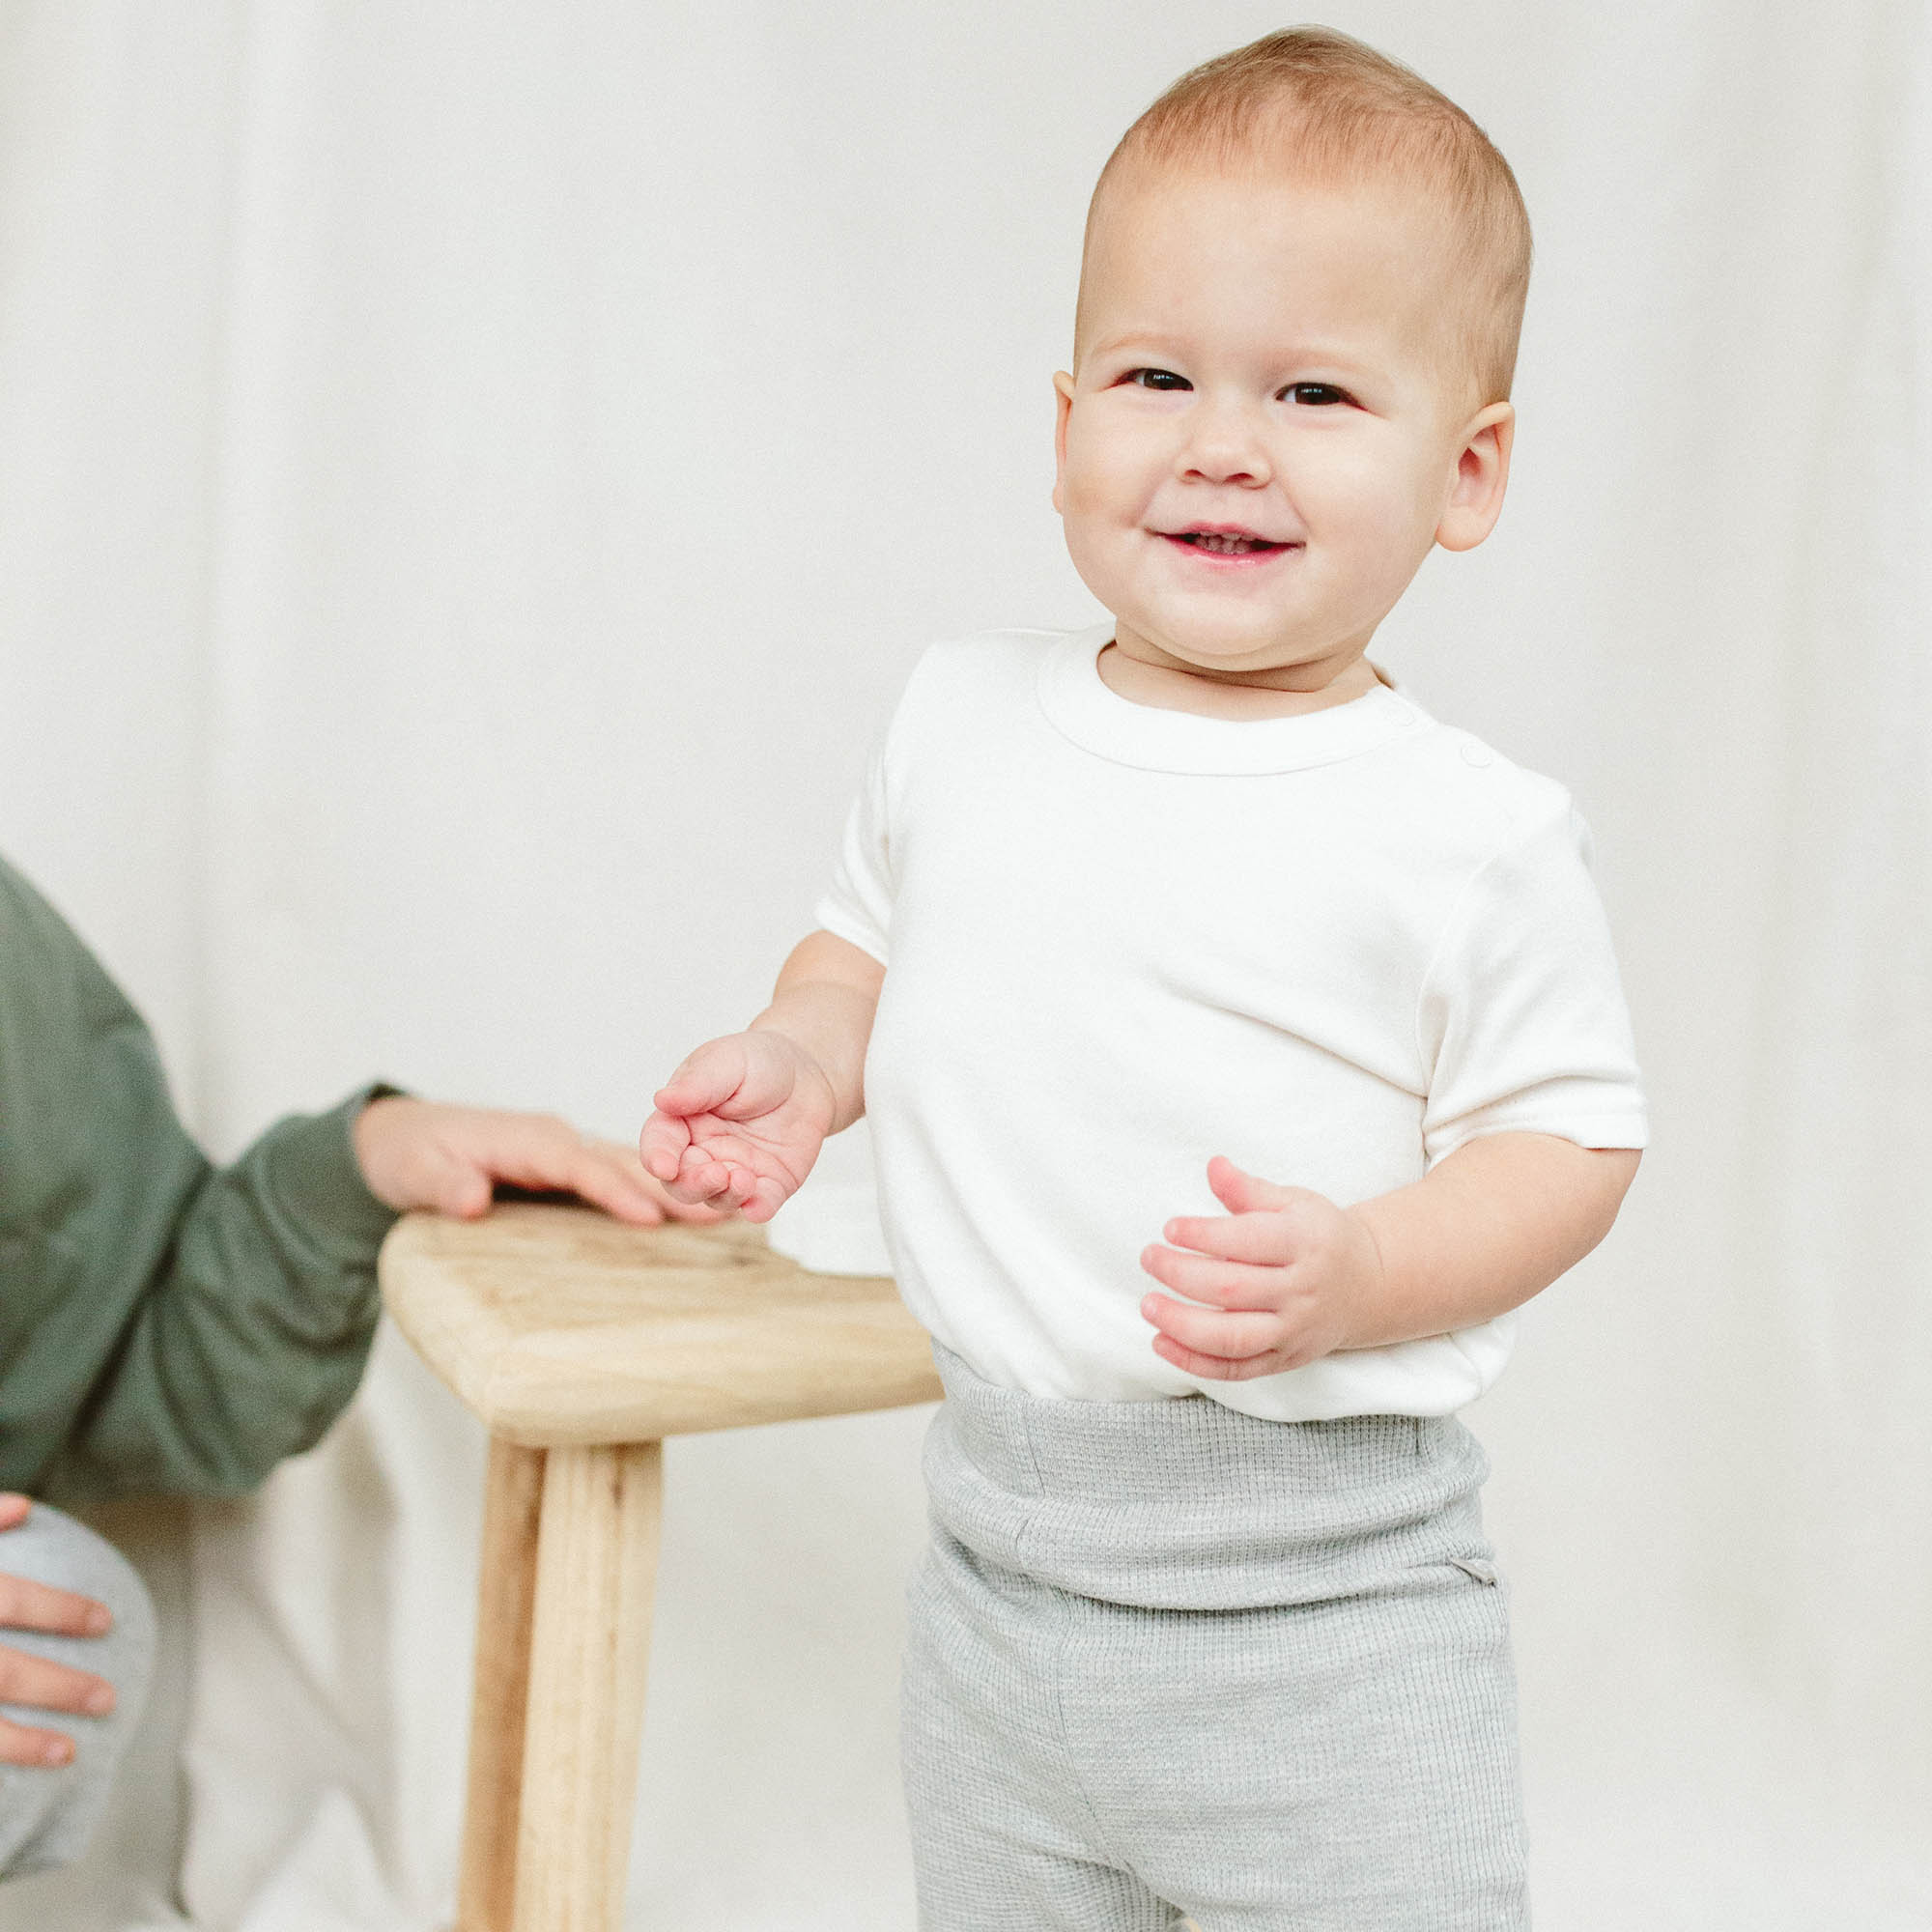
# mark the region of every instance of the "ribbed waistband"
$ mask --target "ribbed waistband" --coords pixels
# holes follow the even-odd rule
[[[1246,1415],[1200,1395],[1151,1402],[1082,1402],[1040,1398],[986,1382],[950,1350],[934,1346],[947,1395],[927,1437],[924,1465],[935,1523],[982,1561],[1079,1594],[1147,1608],[1216,1610],[1268,1607],[1386,1590],[1447,1563],[1488,1565],[1477,1497],[1488,1464],[1477,1440],[1454,1417],[1361,1416],[1322,1422],[1274,1422]]]

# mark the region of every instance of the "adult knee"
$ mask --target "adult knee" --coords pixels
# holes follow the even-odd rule
[[[142,1712],[154,1668],[156,1622],[152,1601],[138,1574],[108,1542],[65,1514],[38,1502],[24,1524],[0,1533],[0,1574],[25,1577],[98,1600],[108,1607],[114,1623],[103,1636],[80,1637],[9,1629],[0,1632],[0,1644],[42,1656],[108,1680],[116,1693],[115,1709],[102,1719],[0,1704],[0,1712],[14,1722],[60,1731],[74,1740],[74,1759],[60,1770],[0,1764],[0,1880],[69,1863],[82,1852],[105,1804],[118,1764]]]

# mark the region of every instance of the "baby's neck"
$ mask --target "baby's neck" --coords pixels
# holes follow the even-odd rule
[[[1304,715],[1351,701],[1388,681],[1364,658],[1354,660],[1327,683],[1315,690],[1289,689],[1264,682],[1248,682],[1237,674],[1210,675],[1183,668],[1155,665],[1126,654],[1117,643],[1109,643],[1098,656],[1097,668],[1103,683],[1117,695],[1136,704],[1236,722]]]

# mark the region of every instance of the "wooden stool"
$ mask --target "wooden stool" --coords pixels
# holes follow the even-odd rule
[[[925,1334],[903,1309],[891,1279],[812,1274],[768,1250],[761,1232],[746,1226],[630,1228],[580,1208],[522,1202],[469,1223],[412,1214],[395,1226],[381,1254],[380,1279],[391,1316],[431,1367],[485,1423],[491,1437],[458,1919],[459,1932],[618,1932],[627,1867],[660,1518],[664,1436],[926,1402],[941,1395]]]

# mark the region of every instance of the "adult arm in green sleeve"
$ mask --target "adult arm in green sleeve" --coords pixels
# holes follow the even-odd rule
[[[320,1116],[281,1121],[229,1168],[213,1169],[176,1119],[149,1031],[106,974],[53,910],[11,869],[0,864],[0,1486],[71,1502],[126,1492],[234,1493],[256,1485],[279,1460],[313,1444],[349,1401],[361,1375],[378,1315],[374,1257],[395,1216],[363,1185],[349,1135],[367,1091]]]

